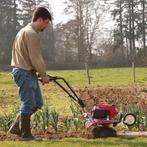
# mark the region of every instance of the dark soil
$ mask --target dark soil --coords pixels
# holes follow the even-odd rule
[[[35,137],[47,140],[59,140],[65,138],[81,138],[92,139],[93,137],[91,133],[87,133],[83,132],[85,133],[79,132],[64,132],[54,133],[48,132],[46,133],[40,133],[34,134]],[[21,140],[20,141],[22,140],[21,137],[20,137],[16,135],[8,134],[4,133],[0,133],[0,141],[7,141],[5,140],[10,141],[17,141]]]
[[[83,100],[87,107],[88,111],[91,111],[94,105],[103,103],[112,104],[116,105],[118,109],[119,108],[122,107],[122,106],[127,109],[129,105],[130,106],[141,106],[141,108],[145,111],[146,111],[145,113],[147,113],[147,92],[147,87],[135,86],[137,87],[133,87],[117,88],[105,88],[101,87],[93,89],[88,89],[86,88],[78,91],[79,94],[82,100]]]
[[[98,138],[100,137],[95,137],[91,132],[87,133],[83,132],[66,132],[54,133],[48,132],[46,133],[42,133],[34,134],[34,136],[43,140],[60,140],[66,138],[80,138],[91,139]],[[142,132],[144,131],[138,132],[129,132],[125,131],[127,132],[117,132],[117,136],[111,136],[114,137],[128,138],[143,137],[147,137],[147,132]],[[19,137],[15,135],[8,134],[2,133],[0,133],[0,141],[21,141],[23,140]],[[103,138],[105,138],[104,136]]]

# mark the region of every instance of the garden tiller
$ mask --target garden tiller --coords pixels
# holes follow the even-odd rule
[[[136,121],[136,117],[135,115],[131,113],[125,114],[125,116],[124,116],[121,114],[119,114],[118,110],[115,105],[105,104],[101,104],[95,105],[91,111],[92,112],[88,112],[84,103],[78,96],[76,93],[65,79],[61,77],[59,77],[47,76],[49,77],[49,81],[53,81],[54,82],[63,90],[64,90],[73,101],[82,107],[83,113],[83,115],[85,119],[85,127],[88,128],[92,128],[92,132],[95,138],[96,137],[115,137],[116,135],[116,130],[109,126],[112,125],[114,127],[121,122],[126,125],[128,126],[132,126]],[[61,84],[61,80],[64,83],[67,88],[66,88]],[[119,115],[119,119],[118,117]]]

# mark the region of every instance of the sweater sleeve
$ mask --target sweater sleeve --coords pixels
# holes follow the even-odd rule
[[[40,41],[39,34],[35,33],[30,33],[32,34],[28,35],[27,44],[28,51],[30,60],[32,64],[32,65],[37,72],[42,76],[45,75],[46,71],[46,69],[45,64],[43,59],[41,50]]]

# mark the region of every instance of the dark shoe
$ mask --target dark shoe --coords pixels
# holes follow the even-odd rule
[[[31,114],[21,113],[21,120],[20,118],[21,121],[20,122],[21,126],[20,124],[21,130],[21,136],[22,140],[26,141],[31,140],[39,141],[42,139],[36,138],[34,137],[31,132],[30,124],[30,120]]]
[[[17,115],[16,119],[8,131],[8,133],[15,134],[19,136],[21,136],[21,132],[19,126],[20,119],[20,115],[21,114]]]
[[[32,141],[30,140],[35,141],[42,141],[42,139],[40,138],[35,137],[31,134],[26,136],[21,136],[21,140],[24,141]]]

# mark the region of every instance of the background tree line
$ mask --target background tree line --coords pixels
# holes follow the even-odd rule
[[[48,28],[45,32],[41,33],[43,54],[46,62],[49,68],[81,68],[86,64],[84,63],[88,64],[92,67],[104,67],[125,66],[129,66],[132,60],[141,66],[146,65],[147,59],[147,41],[146,37],[147,31],[147,0],[92,0],[65,0],[65,13],[69,16],[69,20],[65,23],[54,24]],[[49,1],[45,0],[1,0],[0,7],[0,65],[10,65],[12,44],[16,34],[20,29],[31,21],[31,15],[34,8],[40,5],[44,5],[49,8],[50,8]],[[114,25],[113,29],[109,30],[109,26],[105,26],[105,30],[102,29],[105,24],[104,20],[109,17],[113,18]],[[50,9],[51,13],[53,10]],[[112,23],[112,20],[109,22]]]

